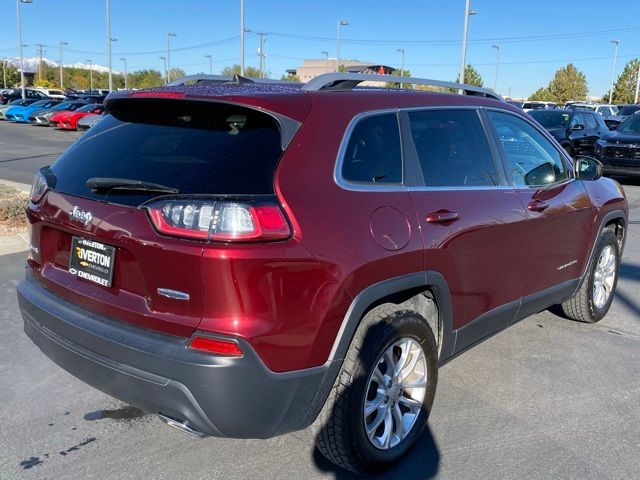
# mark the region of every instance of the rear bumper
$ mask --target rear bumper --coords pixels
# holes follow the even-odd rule
[[[18,285],[18,298],[26,333],[44,354],[68,372],[98,389],[143,410],[173,418],[206,435],[242,438],[265,438],[305,428],[316,418],[337,373],[338,364],[293,372],[275,373],[267,369],[247,342],[237,339],[245,355],[239,358],[215,356],[187,349],[189,339],[160,334],[102,317],[80,308],[53,294],[30,277]]]

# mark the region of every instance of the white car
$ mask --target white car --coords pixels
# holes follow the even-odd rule
[[[535,101],[528,101],[523,104],[522,108],[526,112],[533,110],[544,109],[552,109],[557,107],[557,104],[555,102]]]
[[[48,97],[58,99],[64,100],[66,97],[65,92],[59,89],[51,89],[47,88],[37,87],[36,89],[46,94]]]

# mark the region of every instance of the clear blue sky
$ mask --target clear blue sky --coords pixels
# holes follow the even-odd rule
[[[406,0],[399,2],[371,0],[246,0],[246,27],[271,33],[265,45],[267,70],[275,77],[300,64],[303,58],[321,58],[320,52],[327,49],[332,57],[336,52],[336,21],[341,18],[349,21],[342,34],[341,57],[399,66],[400,56],[396,49],[405,48],[407,66],[415,76],[454,80],[459,66],[464,0]],[[613,51],[612,39],[620,39],[618,75],[629,58],[640,57],[640,0],[597,0],[472,0],[472,6],[479,14],[471,18],[467,61],[477,67],[488,87],[493,85],[495,62],[494,42],[500,45],[501,64],[498,83],[499,93],[525,97],[538,87],[546,85],[556,69],[571,61],[587,75],[591,95],[601,96],[608,88],[611,74]],[[127,57],[129,70],[162,66],[158,56],[165,55],[167,31],[178,33],[172,41],[172,64],[190,73],[208,70],[207,53],[214,56],[214,73],[227,65],[239,62],[239,0],[111,0],[112,36],[118,39],[114,46],[114,69],[121,69],[120,57]],[[97,64],[106,65],[105,0],[33,0],[32,4],[22,5],[23,42],[29,45],[25,57],[35,57],[35,43],[50,45],[44,56],[57,61],[59,40],[70,42],[64,54],[65,65],[90,58]],[[0,57],[18,56],[14,0],[1,0],[3,18],[0,33]],[[246,64],[257,66],[257,36],[248,33],[246,41]]]

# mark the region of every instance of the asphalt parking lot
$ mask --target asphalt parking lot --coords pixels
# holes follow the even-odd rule
[[[631,207],[631,221],[616,297],[609,315],[597,326],[571,322],[546,311],[525,320],[467,352],[441,368],[437,395],[428,430],[407,458],[383,478],[423,479],[432,478],[637,478],[640,467],[640,373],[640,180],[622,179]],[[356,478],[325,461],[300,433],[267,440],[194,439],[83,384],[50,362],[24,335],[14,289],[23,276],[24,253],[0,256],[0,426],[0,479],[126,479],[143,477],[153,479],[281,479]],[[0,178],[28,184],[37,168],[51,163],[79,134],[0,122]]]

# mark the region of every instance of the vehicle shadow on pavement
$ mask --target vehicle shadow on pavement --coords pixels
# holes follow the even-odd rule
[[[619,279],[624,279],[631,282],[640,283],[640,266],[638,265],[621,263],[619,273]],[[619,300],[623,304],[636,315],[640,316],[640,305],[637,303],[625,293],[621,292],[618,288],[615,292],[615,299]]]
[[[313,460],[320,471],[332,472],[338,480],[370,478],[427,480],[433,478],[438,473],[440,464],[440,453],[434,438],[427,423],[423,432],[414,445],[403,458],[396,463],[387,468],[382,467],[378,470],[360,476],[344,469],[326,459],[317,446],[313,452]],[[362,356],[368,345],[374,344],[387,326],[383,321],[370,326],[367,331],[362,342],[363,347],[359,350],[359,355],[365,365],[369,362]],[[341,393],[342,398],[360,398],[359,392],[366,384],[366,377],[367,373],[360,370],[361,377],[354,377]],[[329,427],[325,424],[319,426],[319,430],[316,436],[316,446],[318,442],[318,437]],[[344,418],[345,412],[336,408],[337,402],[334,406],[334,416]],[[398,335],[393,333],[386,333],[390,338]],[[423,415],[429,412],[423,411]],[[350,348],[354,348],[353,344]]]

